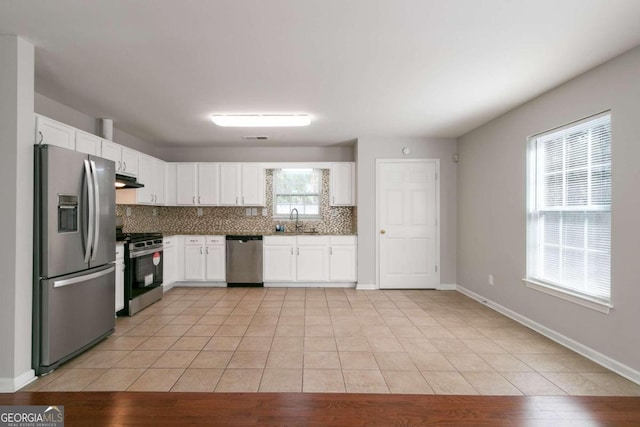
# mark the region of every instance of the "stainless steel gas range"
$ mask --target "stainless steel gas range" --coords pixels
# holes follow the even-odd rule
[[[125,267],[125,307],[116,314],[120,316],[126,315],[131,316],[161,299],[163,292],[162,286],[163,278],[163,246],[162,233],[119,233],[116,239],[125,242],[125,251],[124,255]]]

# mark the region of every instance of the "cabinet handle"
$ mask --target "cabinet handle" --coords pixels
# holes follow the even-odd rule
[[[206,247],[206,254],[209,254],[209,247]]]
[[[123,162],[123,171],[126,171],[126,162]]]
[[[299,257],[299,248],[297,248],[297,254]]]
[[[121,171],[122,163],[121,161],[118,161],[118,166],[117,170],[120,171]]]
[[[43,143],[44,137],[42,131],[38,131],[38,133],[40,136],[40,142],[39,140],[38,144],[42,144]]]
[[[154,202],[154,195],[151,195],[151,202]]]
[[[333,198],[333,203],[335,206],[335,196],[331,197]]]
[[[238,204],[238,197],[236,197],[236,204]]]
[[[196,204],[195,197],[195,196],[192,197],[193,202],[194,206]]]
[[[242,204],[245,204],[245,198],[246,197],[242,196]]]
[[[293,247],[291,247],[290,250],[290,254],[293,255]]]
[[[333,255],[332,247],[330,247],[330,255]]]
[[[200,254],[203,254],[203,250],[201,246],[200,249]]]
[[[198,196],[198,204],[201,204],[201,198],[202,197]]]

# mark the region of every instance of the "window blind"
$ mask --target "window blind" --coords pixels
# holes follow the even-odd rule
[[[535,177],[529,181],[535,188],[528,189],[535,194],[529,217],[530,255],[529,276],[534,279],[576,293],[606,301],[610,300],[611,159],[611,117],[609,113],[605,113],[534,137],[531,141]]]

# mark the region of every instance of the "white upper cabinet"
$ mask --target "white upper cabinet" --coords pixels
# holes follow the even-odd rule
[[[139,154],[138,152],[111,141],[102,139],[101,150],[101,157],[114,161],[116,164],[116,173],[137,177],[138,169],[138,158]]]
[[[343,162],[345,163],[335,163],[331,164],[330,173],[330,206],[352,206],[356,204],[355,187],[355,163]]]
[[[75,150],[83,153],[96,156],[100,156],[101,150],[101,138],[92,134],[85,132],[77,130],[75,134]]]
[[[178,163],[166,163],[165,168],[165,204],[168,206],[175,206],[177,203],[176,196],[177,198],[177,167]]]
[[[45,117],[36,114],[36,143],[54,145],[73,150],[75,149],[75,128]]]
[[[176,205],[218,205],[218,194],[219,164],[215,163],[178,163],[176,166]]]
[[[220,163],[220,205],[227,206],[265,206],[265,186],[264,167],[259,163]]]
[[[143,154],[139,154],[138,161],[138,175],[137,180],[145,186],[136,190],[136,200],[138,204],[159,205],[164,205],[165,170],[165,162],[160,160]]]
[[[153,159],[153,181],[155,197],[155,204],[160,205],[165,205],[165,182],[166,166],[166,162],[158,159]]]

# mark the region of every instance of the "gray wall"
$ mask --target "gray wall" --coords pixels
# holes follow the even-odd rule
[[[0,177],[3,207],[0,211],[0,222],[3,231],[0,247],[0,273],[2,277],[0,288],[0,391],[7,392],[24,385],[33,375],[31,368],[31,341],[33,229],[33,147],[35,130],[33,117],[34,77],[34,46],[14,36],[0,35],[0,114]]]
[[[354,151],[357,163],[357,194],[358,199],[357,216],[358,238],[358,283],[364,285],[376,284],[376,265],[375,250],[377,237],[375,211],[375,169],[376,159],[440,159],[440,199],[441,239],[441,284],[456,284],[456,252],[457,228],[456,224],[457,212],[457,164],[452,161],[453,154],[457,152],[456,139],[417,138],[413,139],[392,139],[360,138]],[[412,153],[405,157],[401,152],[403,147],[409,147]]]
[[[162,158],[168,161],[181,162],[206,161],[237,162],[245,161],[254,162],[317,162],[340,161],[354,161],[353,146],[340,146],[338,147],[192,147],[188,148],[182,147],[169,147],[164,149]]]
[[[640,370],[640,342],[637,331],[640,320],[640,261],[639,193],[640,183],[640,142],[640,46],[521,106],[460,138],[458,142],[460,161],[458,168],[458,284],[477,293],[636,370]],[[526,141],[529,136],[608,109],[612,109],[612,300],[614,307],[609,316],[525,287],[521,279],[525,276],[525,181]],[[495,278],[495,286],[487,285],[487,276],[490,272]]]
[[[96,135],[100,135],[99,128],[99,118],[95,118],[58,102],[39,93],[35,93],[35,112],[82,130]],[[114,141],[120,144],[139,151],[162,159],[163,152],[161,148],[120,130],[117,127],[117,123],[114,123]]]

